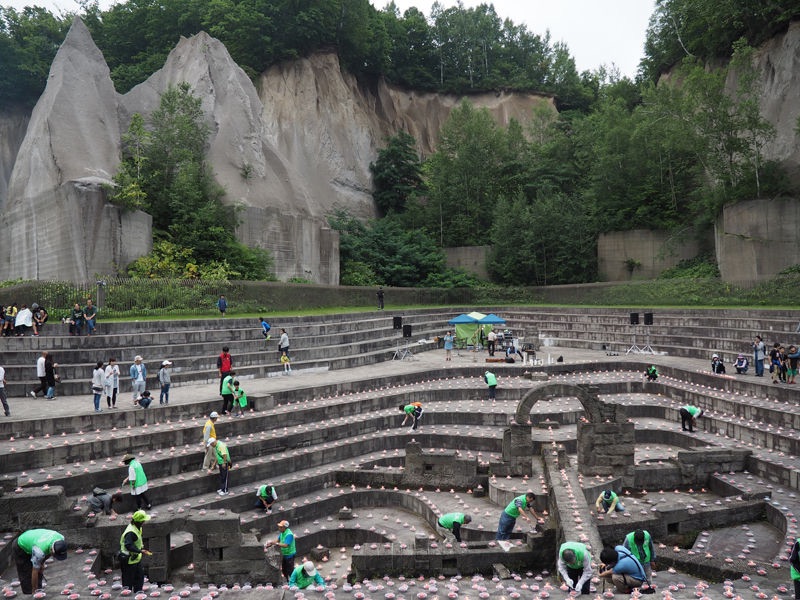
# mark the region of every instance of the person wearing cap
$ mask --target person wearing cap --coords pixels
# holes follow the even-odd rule
[[[487,370],[484,375],[484,379],[488,387],[488,399],[493,401],[496,397],[497,377],[493,372]]]
[[[228,494],[228,479],[229,471],[232,467],[232,464],[229,451],[225,443],[212,437],[208,440],[208,446],[214,448],[217,463],[219,471],[220,488],[216,491],[219,495],[223,496]]]
[[[146,366],[143,362],[142,356],[138,355],[134,358],[134,362],[130,368],[130,375],[132,386],[133,402],[136,403],[138,399],[145,390],[146,388],[146,383],[147,371]]]
[[[462,541],[460,533],[462,524],[469,524],[472,520],[471,516],[463,513],[456,512],[443,514],[437,521],[436,528],[446,541],[450,541],[454,540],[459,543]]]
[[[324,580],[315,567],[314,563],[310,561],[305,561],[304,563],[293,570],[289,578],[288,584],[290,588],[304,589],[314,584],[318,587],[325,587]]]
[[[148,484],[146,476],[142,466],[136,458],[131,454],[126,454],[123,458],[123,462],[128,468],[128,476],[122,481],[122,486],[129,485],[132,495],[136,501],[137,509],[144,507],[149,510],[152,506],[146,494],[148,488]]]
[[[747,358],[744,354],[740,353],[734,363],[734,367],[736,370],[737,374],[746,374],[748,370],[749,366],[749,362]]]
[[[24,532],[15,539],[12,545],[12,551],[22,592],[29,595],[38,589],[42,588],[45,561],[51,556],[58,560],[65,560],[67,556],[67,547],[64,536],[59,532],[47,529],[33,529]]]
[[[697,418],[702,417],[704,413],[704,411],[698,407],[693,405],[684,405],[679,411],[681,418],[682,430],[687,432],[687,423],[688,425],[688,431],[693,433],[693,427],[696,423]]]
[[[161,364],[161,367],[158,373],[158,379],[161,387],[160,391],[159,402],[160,405],[164,405],[169,403],[169,393],[171,381],[170,369],[172,362],[168,360],[164,360]]]
[[[271,507],[277,499],[277,494],[274,487],[270,484],[260,485],[256,494],[257,499],[255,503],[254,508],[265,510],[268,515],[272,513]]]
[[[289,528],[289,522],[285,520],[281,520],[277,525],[279,533],[277,540],[268,541],[265,545],[265,550],[273,546],[279,546],[281,554],[281,570],[284,577],[288,580],[294,570],[295,566],[296,545],[294,534]]]
[[[138,510],[133,513],[130,522],[122,534],[120,540],[120,552],[119,556],[122,578],[121,584],[133,592],[142,591],[144,582],[144,570],[141,562],[143,555],[152,556],[151,552],[144,548],[142,532],[143,524],[152,518],[144,511]]]
[[[596,508],[599,513],[603,513],[610,514],[615,511],[620,512],[624,512],[624,505],[620,501],[618,496],[612,489],[606,489],[599,494],[595,504]]]
[[[211,438],[217,439],[216,438],[215,424],[219,416],[217,412],[213,411],[204,425],[203,430],[203,446],[205,453],[202,468],[208,471],[209,474],[213,472],[216,461],[216,450],[208,443]]]
[[[713,373],[718,374],[725,374],[726,370],[723,362],[719,355],[715,353],[712,356],[711,365],[711,369]]]

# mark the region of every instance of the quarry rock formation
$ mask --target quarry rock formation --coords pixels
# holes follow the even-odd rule
[[[116,93],[103,57],[83,23],[77,18],[53,63],[47,86],[31,115],[21,109],[4,108],[0,115],[0,279],[24,278],[90,280],[96,275],[120,273],[133,259],[148,252],[153,242],[149,215],[121,211],[106,202],[104,188],[116,172],[120,158],[120,139],[135,111],[147,117],[158,105],[159,95],[169,87],[187,81],[200,98],[211,132],[207,156],[215,177],[227,192],[224,202],[241,207],[241,221],[236,234],[244,243],[268,249],[274,255],[277,278],[299,277],[320,283],[339,283],[338,234],[327,227],[326,216],[339,207],[363,219],[376,216],[369,169],[386,137],[404,128],[415,138],[423,158],[435,151],[439,130],[463,97],[406,90],[379,80],[365,82],[343,72],[334,53],[323,53],[273,66],[260,76],[255,87],[220,42],[203,33],[179,41],[161,70],[123,96]],[[759,49],[756,61],[763,75],[762,112],[776,126],[777,138],[765,150],[766,155],[800,174],[800,151],[794,131],[800,108],[794,100],[800,93],[800,24],[796,23]],[[469,96],[474,105],[487,108],[499,123],[506,125],[512,117],[526,124],[534,107],[543,103],[555,108],[553,98],[536,94],[493,92]],[[735,74],[728,84],[735,87]]]

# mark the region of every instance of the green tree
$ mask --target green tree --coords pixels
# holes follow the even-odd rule
[[[477,110],[466,99],[452,111],[442,129],[437,150],[430,158],[426,166],[429,199],[427,211],[427,220],[441,246],[478,245],[486,242],[486,232],[491,225],[494,203],[502,189],[502,166],[506,157],[504,132],[496,124],[486,109]]]
[[[385,214],[392,212],[403,212],[410,198],[419,193],[423,186],[420,160],[416,150],[416,141],[411,135],[404,131],[400,131],[395,135],[388,138],[386,147],[378,151],[378,156],[375,162],[370,164],[370,168],[373,178],[373,197],[379,209]]]

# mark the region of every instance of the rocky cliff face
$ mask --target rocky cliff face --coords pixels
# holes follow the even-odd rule
[[[341,71],[335,54],[325,54],[275,67],[259,78],[261,96],[221,43],[204,33],[180,41],[160,71],[122,97],[115,92],[105,63],[83,22],[76,20],[53,64],[46,89],[33,112],[22,143],[10,136],[0,148],[0,278],[62,278],[86,280],[98,273],[112,273],[151,248],[150,220],[142,213],[123,213],[104,202],[102,185],[109,183],[119,164],[120,138],[135,111],[147,116],[158,106],[160,94],[170,87],[186,81],[200,98],[211,132],[208,155],[216,179],[228,191],[224,201],[243,207],[243,221],[236,233],[243,242],[271,250],[279,278],[301,277],[323,283],[338,283],[338,235],[327,227],[326,215],[339,206],[361,217],[375,216],[369,168],[385,138],[403,127],[418,139],[423,155],[432,152],[440,127],[460,98],[402,91],[382,83],[368,89]],[[474,104],[488,107],[503,124],[512,116],[524,123],[534,103],[553,100],[532,95],[491,94],[472,97]],[[0,131],[15,129],[15,119],[0,117]]]

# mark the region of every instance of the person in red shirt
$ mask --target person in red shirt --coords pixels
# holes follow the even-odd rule
[[[219,392],[222,396],[222,383],[226,376],[227,376],[231,373],[233,364],[231,355],[228,346],[224,346],[217,360],[217,365],[219,373]]]

